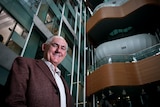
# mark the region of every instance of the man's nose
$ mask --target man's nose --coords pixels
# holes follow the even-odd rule
[[[57,46],[56,51],[56,52],[60,52],[60,46]]]

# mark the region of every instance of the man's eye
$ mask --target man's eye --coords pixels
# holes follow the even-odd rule
[[[52,46],[56,48],[58,48],[58,47],[62,49],[62,50],[66,50],[66,47],[64,46],[60,46],[59,44],[55,43],[51,43]]]
[[[58,47],[58,44],[54,43],[50,44],[54,47]]]
[[[66,47],[64,46],[61,47],[62,50],[66,50]]]

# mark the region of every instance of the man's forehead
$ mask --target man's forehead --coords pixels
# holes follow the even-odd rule
[[[61,39],[52,39],[54,40],[50,43],[54,43],[60,46],[68,47],[67,46],[67,44],[65,40]]]
[[[66,44],[66,41],[64,39],[60,38],[54,38],[52,41],[52,42],[57,43],[61,42],[62,43]]]
[[[67,42],[63,37],[59,36],[54,36],[52,39],[51,43],[55,43],[61,46],[68,48],[68,43]]]

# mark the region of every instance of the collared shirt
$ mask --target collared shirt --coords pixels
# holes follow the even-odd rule
[[[60,92],[60,99],[61,107],[66,107],[66,97],[65,90],[63,82],[60,77],[61,73],[61,71],[56,67],[55,69],[55,67],[52,63],[48,61],[43,58],[42,60],[44,61],[49,68],[53,76],[54,77]]]

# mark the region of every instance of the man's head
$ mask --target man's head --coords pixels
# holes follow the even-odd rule
[[[63,60],[67,54],[68,45],[66,41],[63,37],[59,36],[53,36],[47,40],[43,45],[42,43],[42,51],[44,51],[44,57],[47,61],[51,62],[54,66],[58,66]]]

